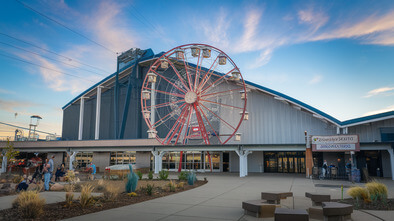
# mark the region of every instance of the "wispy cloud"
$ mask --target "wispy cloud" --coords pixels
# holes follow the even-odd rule
[[[228,13],[224,8],[220,8],[219,13],[215,16],[212,18],[208,20],[203,20],[201,26],[203,30],[204,34],[208,39],[208,40],[216,45],[221,48],[227,48],[230,44],[229,40],[228,35],[227,33],[231,23],[231,19],[228,15]],[[213,18],[214,22],[211,22]]]
[[[394,87],[381,87],[383,88],[378,88],[370,91],[363,97],[368,98],[374,96],[380,95],[382,94],[386,94],[386,92],[393,91],[394,91]]]
[[[309,34],[313,34],[314,33],[320,28],[324,25],[326,24],[329,19],[329,18],[325,13],[324,11],[315,9],[312,7],[308,7],[310,8],[300,10],[298,11],[298,15],[299,23],[302,24],[306,24],[310,26],[312,30],[311,31]]]
[[[323,77],[320,75],[316,75],[314,76],[310,79],[308,83],[311,84],[316,84],[320,82],[321,82],[321,81]]]
[[[15,92],[14,91],[10,91],[5,89],[0,88],[0,94],[15,94]]]
[[[394,37],[392,34],[394,31],[394,9],[382,15],[378,14],[371,15],[365,18],[360,17],[360,20],[344,21],[343,24],[338,27],[335,27],[316,36],[311,40],[325,40],[343,38],[356,38],[365,37],[361,39],[366,43],[375,44],[389,45],[394,43]]]
[[[3,110],[8,112],[13,113],[20,111],[21,109],[30,108],[28,107],[38,106],[39,104],[28,101],[24,101],[8,100],[0,98],[0,110]]]
[[[394,111],[394,105],[390,105],[392,106],[389,106],[385,108],[373,111],[368,112],[362,115],[364,116],[368,116],[377,114],[382,113],[388,112],[390,111]]]

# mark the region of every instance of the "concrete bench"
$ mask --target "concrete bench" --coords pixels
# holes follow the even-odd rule
[[[307,210],[309,214],[309,218],[311,219],[320,220],[324,220],[323,209],[321,206],[315,206],[311,207]]]
[[[258,218],[274,217],[274,214],[275,210],[279,205],[272,204],[268,204],[266,201],[262,200],[249,200],[251,201],[246,201],[242,202],[242,207],[244,210],[244,214],[247,215],[254,216]]]
[[[288,197],[293,197],[293,193],[291,192],[285,192],[274,191],[270,192],[261,192],[261,199],[266,200],[267,200],[268,203],[273,204],[280,204],[280,200],[282,199],[286,199]]]
[[[308,221],[309,219],[309,215],[307,211],[302,209],[294,209],[280,208],[276,208],[275,213],[275,221],[286,221],[290,220],[295,221]]]
[[[334,202],[323,202],[322,204],[324,219],[326,221],[343,221],[349,219],[351,219],[351,214],[353,211],[353,207],[352,205]]]
[[[329,195],[306,192],[304,197],[311,198],[313,207],[314,206],[321,206],[322,204],[322,202],[330,202],[331,200],[331,196]]]

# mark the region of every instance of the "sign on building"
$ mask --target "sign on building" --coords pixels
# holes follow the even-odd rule
[[[312,151],[323,152],[330,152],[328,151],[337,152],[356,151],[360,151],[359,135],[337,135],[335,136],[312,136]]]

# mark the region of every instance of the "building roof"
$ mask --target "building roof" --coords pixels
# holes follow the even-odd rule
[[[351,119],[345,121],[341,121],[303,102],[284,94],[266,87],[257,84],[249,81],[245,80],[246,85],[271,95],[279,99],[312,113],[316,117],[329,122],[339,127],[347,127],[379,121],[394,118],[394,111],[391,111],[363,117]],[[86,90],[62,107],[63,110],[86,94],[102,84],[115,77],[116,73],[115,72],[94,85]],[[152,49],[149,48],[144,55],[140,60],[139,63],[148,61],[149,60],[161,57],[165,53],[163,52],[156,54],[153,53]],[[135,64],[136,60],[133,60],[120,69],[119,72],[120,73],[126,70]]]

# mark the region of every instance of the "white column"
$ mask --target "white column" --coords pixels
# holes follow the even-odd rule
[[[394,180],[394,154],[393,149],[388,149],[387,151],[389,152],[390,156],[391,171],[392,175],[392,180]]]
[[[340,134],[340,127],[337,127],[337,134]]]
[[[74,160],[75,162],[75,158],[78,152],[76,151],[72,152],[72,151],[68,152],[67,152],[70,157],[69,166],[69,170],[74,170],[73,165]]]
[[[167,152],[165,151],[152,151],[152,153],[154,156],[154,163],[155,161],[154,169],[154,173],[157,174],[162,170],[162,159],[163,155]]]
[[[343,128],[343,134],[348,134],[348,127],[344,127],[346,128]]]
[[[79,125],[78,140],[82,140],[83,126],[84,106],[84,97],[81,97],[80,102],[80,110],[79,121]]]
[[[96,113],[95,130],[95,140],[98,140],[99,138],[100,122],[100,118],[101,102],[101,91],[102,87],[100,86],[97,87],[97,91],[96,108]]]
[[[4,173],[8,172],[6,171],[7,169],[7,156],[4,155],[3,158],[2,164],[2,168],[1,172]]]
[[[239,157],[240,173],[240,177],[244,177],[248,175],[248,170],[247,159],[247,155],[253,152],[246,150],[247,151],[241,150],[236,150],[235,152],[237,153]]]

